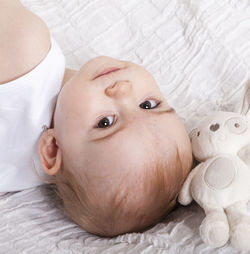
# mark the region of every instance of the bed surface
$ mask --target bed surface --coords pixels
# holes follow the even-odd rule
[[[250,57],[250,0],[223,0],[217,1],[193,0],[101,0],[22,0],[23,4],[41,17],[48,25],[52,35],[60,45],[67,59],[67,67],[78,68],[90,58],[100,55],[105,55],[135,62],[142,65],[152,73],[168,101],[176,110],[183,120],[188,130],[191,130],[195,121],[212,110],[232,110],[236,111],[245,85],[249,80]],[[228,244],[222,248],[215,249],[207,247],[200,239],[198,229],[204,215],[203,211],[194,203],[187,207],[180,207],[168,216],[161,222],[143,233],[135,233],[122,235],[114,238],[101,238],[88,233],[66,218],[61,211],[59,203],[51,187],[45,185],[35,188],[13,193],[0,193],[0,253],[30,253],[34,254],[55,253],[105,253],[152,254],[159,253],[178,254],[211,253],[230,254],[239,253]]]

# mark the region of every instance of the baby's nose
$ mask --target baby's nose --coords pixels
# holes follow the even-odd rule
[[[114,84],[109,86],[105,89],[105,94],[110,97],[119,97],[126,96],[131,93],[132,85],[130,81],[118,81]]]

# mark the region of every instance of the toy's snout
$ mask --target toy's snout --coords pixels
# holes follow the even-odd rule
[[[218,123],[214,123],[216,124],[210,124],[208,129],[210,130],[208,131],[214,132],[218,131],[220,127],[220,124]],[[201,131],[196,128],[197,129],[192,130],[192,132],[190,134],[190,139],[192,140],[195,136],[198,137],[200,136],[201,132]]]
[[[211,130],[209,131],[216,132],[220,127],[220,126],[217,122],[216,124],[211,124],[209,128]]]

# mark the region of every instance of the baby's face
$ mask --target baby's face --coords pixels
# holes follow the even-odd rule
[[[67,157],[64,161],[71,160],[79,170],[84,170],[96,179],[106,179],[111,185],[119,178],[128,174],[136,174],[141,172],[133,172],[134,167],[143,169],[143,164],[153,158],[155,153],[160,153],[163,157],[178,147],[179,152],[191,154],[191,149],[188,136],[183,125],[175,113],[171,109],[164,98],[151,74],[139,65],[129,62],[116,60],[109,57],[97,57],[86,63],[75,76],[64,85],[59,95],[54,118],[54,126],[57,143]],[[96,181],[96,187],[102,192],[103,185]],[[133,181],[138,181],[135,176]]]

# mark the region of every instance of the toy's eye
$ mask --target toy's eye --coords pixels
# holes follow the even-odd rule
[[[231,132],[235,134],[240,134],[246,131],[247,127],[247,125],[243,118],[239,117],[232,117],[234,118],[230,118],[226,123],[226,125],[230,131]]]

